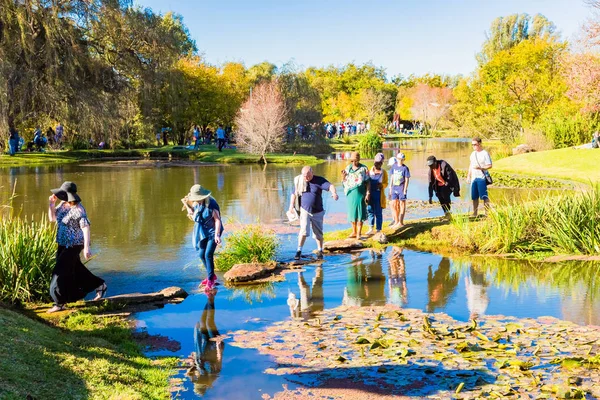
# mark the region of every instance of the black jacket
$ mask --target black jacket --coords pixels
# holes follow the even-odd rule
[[[443,160],[437,160],[441,170],[441,175],[446,183],[446,187],[450,188],[456,197],[460,196],[460,183],[456,173],[453,169],[448,163]],[[428,174],[429,192],[429,198],[433,198],[433,193],[436,192],[437,193],[438,186],[433,173],[433,171],[430,167]]]

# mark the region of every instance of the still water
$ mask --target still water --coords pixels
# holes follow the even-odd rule
[[[164,335],[181,342],[181,349],[175,352],[165,351],[152,353],[187,357],[193,352],[202,354],[205,371],[192,379],[182,374],[184,391],[179,394],[182,398],[260,398],[262,393],[274,394],[285,384],[292,385],[283,378],[261,373],[272,361],[253,350],[238,349],[225,342],[218,346],[207,338],[239,329],[258,329],[291,316],[309,318],[312,312],[341,305],[382,305],[387,303],[434,312],[444,312],[462,321],[473,315],[509,315],[519,317],[555,316],[582,324],[600,324],[600,290],[597,263],[568,263],[546,266],[481,258],[453,260],[433,254],[391,247],[380,255],[366,251],[358,255],[329,255],[322,266],[307,266],[304,272],[287,274],[285,282],[248,289],[229,289],[222,286],[213,298],[195,289],[204,276],[190,241],[192,225],[181,210],[180,199],[195,182],[211,189],[221,207],[227,229],[241,223],[258,222],[279,232],[281,241],[280,259],[292,258],[296,244],[296,229],[282,223],[295,176],[301,167],[243,165],[146,168],[105,164],[82,165],[56,167],[0,169],[0,204],[6,204],[14,186],[17,196],[12,205],[24,215],[43,216],[50,190],[68,179],[76,182],[92,224],[92,250],[99,255],[87,265],[107,282],[110,295],[139,291],[150,292],[169,286],[180,286],[193,294],[182,303],[138,315],[139,323],[151,333]],[[412,175],[408,196],[411,200],[426,200],[428,196],[425,160],[430,153],[446,160],[455,168],[466,168],[471,150],[469,140],[412,139],[385,143],[385,158],[403,151]],[[324,197],[326,231],[346,228],[344,195],[336,203],[327,193]],[[327,177],[342,194],[340,170],[346,165],[346,154],[339,153],[314,168],[316,174]],[[489,191],[492,201],[516,201],[532,192],[493,188]],[[435,207],[409,207],[407,219],[441,215],[441,208]],[[455,208],[467,210],[468,185],[463,185],[461,199],[455,199]],[[300,308],[291,311],[286,303],[290,292],[300,300]],[[310,238],[304,248],[305,254],[316,247]]]

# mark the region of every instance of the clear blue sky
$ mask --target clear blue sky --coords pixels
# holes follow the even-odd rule
[[[476,68],[475,56],[485,39],[485,34],[494,18],[515,13],[542,14],[555,23],[565,38],[571,38],[591,13],[582,0],[361,0],[210,0],[135,0],[137,4],[163,14],[172,11],[182,15],[199,50],[208,62],[218,64],[229,61],[239,61],[249,66],[266,60],[279,66],[292,60],[300,67],[336,65],[371,62],[386,69],[388,76],[431,73],[468,74]]]

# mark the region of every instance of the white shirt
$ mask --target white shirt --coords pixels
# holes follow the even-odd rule
[[[480,151],[473,151],[470,156],[470,164],[471,180],[476,178],[480,178],[485,179],[483,171],[479,169],[474,169],[477,167],[482,167],[488,165],[492,166],[492,161],[489,154],[485,149]]]

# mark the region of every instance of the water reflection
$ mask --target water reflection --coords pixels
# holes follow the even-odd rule
[[[485,277],[485,274],[472,266],[469,266],[469,275],[465,277],[465,284],[468,310],[470,319],[476,319],[481,316],[485,315],[489,302],[489,297],[487,291],[488,284]]]
[[[437,268],[434,272],[431,265],[428,266],[427,284],[428,294],[428,302],[426,308],[426,312],[432,312],[444,310],[446,307],[450,298],[454,295],[459,282],[459,276],[456,272],[451,270],[450,259],[443,257],[439,263]]]
[[[386,303],[385,290],[385,276],[383,275],[382,262],[381,258],[377,257],[372,257],[369,263],[364,263],[362,258],[358,255],[353,255],[354,258],[351,264],[347,269],[347,280],[343,295],[342,304],[349,306],[383,305]]]
[[[315,268],[315,275],[311,282],[310,287],[306,281],[303,272],[298,272],[298,284],[300,291],[300,296],[299,307],[296,307],[292,312],[295,317],[301,317],[305,319],[311,318],[314,312],[322,311],[324,308],[323,281],[323,267],[320,265]]]
[[[195,350],[194,357],[195,368],[190,377],[194,385],[194,392],[200,395],[204,395],[213,385],[219,376],[222,368],[223,354],[225,344],[223,340],[219,338],[220,335],[215,322],[215,298],[217,290],[213,288],[213,291],[206,294],[207,298],[206,304],[199,320],[196,324],[194,331],[194,346]]]
[[[389,303],[402,307],[406,306],[408,303],[408,291],[406,275],[406,266],[402,248],[393,246],[388,257],[388,272],[389,294]]]

